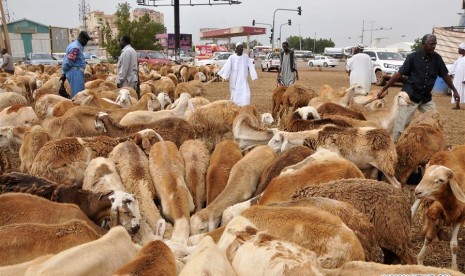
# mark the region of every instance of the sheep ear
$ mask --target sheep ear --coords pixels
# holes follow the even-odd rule
[[[119,95],[118,95],[115,101],[117,104],[120,100],[121,96]]]
[[[454,195],[457,199],[463,203],[465,203],[465,195],[464,193],[458,184],[455,178],[453,177],[449,179],[449,184]]]

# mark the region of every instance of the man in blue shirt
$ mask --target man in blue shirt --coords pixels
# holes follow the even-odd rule
[[[460,97],[448,73],[448,71],[440,55],[434,51],[437,43],[436,37],[432,34],[427,34],[422,39],[422,48],[418,51],[408,55],[401,68],[390,79],[377,95],[381,99],[387,95],[387,89],[391,86],[403,76],[407,76],[403,83],[402,91],[406,91],[414,105],[410,106],[399,106],[399,112],[394,123],[393,134],[394,143],[396,142],[405,128],[411,121],[417,109],[421,112],[425,112],[429,110],[437,110],[432,98],[431,90],[432,91],[435,81],[438,76],[443,78],[446,83],[451,89],[456,102],[460,102]]]
[[[62,69],[62,77],[59,79],[64,82],[67,78],[70,84],[72,92],[71,97],[73,97],[78,93],[85,89],[84,85],[85,81],[84,76],[84,71],[86,64],[84,54],[83,55],[84,48],[91,39],[87,32],[81,31],[77,39],[69,44],[67,47],[65,56],[63,60]]]

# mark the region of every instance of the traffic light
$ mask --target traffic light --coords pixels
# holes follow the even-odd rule
[[[252,26],[255,26],[255,20],[252,21]]]
[[[291,19],[288,19],[288,25],[290,26],[292,24]]]
[[[302,12],[301,7],[300,5],[297,9],[298,13],[298,15],[301,15],[301,10]]]

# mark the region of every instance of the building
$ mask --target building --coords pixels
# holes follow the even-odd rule
[[[30,20],[24,18],[7,24],[11,48],[12,58],[17,61],[24,59],[28,53],[41,52],[51,53],[52,52],[63,52],[65,51],[69,41],[69,36],[70,32],[68,28],[55,27],[47,25]]]
[[[89,13],[86,19],[86,24],[88,32],[92,39],[90,44],[95,45],[99,45],[100,42],[103,35],[101,32],[103,26],[110,26],[111,30],[113,36],[117,35],[118,30],[115,23],[116,19],[116,15],[112,15],[104,14],[103,11],[96,10]],[[77,32],[76,36],[72,38],[76,39],[79,32]]]
[[[138,20],[138,19],[146,14],[148,14],[150,18],[151,21],[157,23],[165,25],[164,24],[164,14],[160,12],[156,11],[146,8],[137,8],[132,11],[130,19],[133,20]]]

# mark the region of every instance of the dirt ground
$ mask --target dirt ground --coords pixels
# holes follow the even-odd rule
[[[306,87],[313,88],[316,92],[321,85],[327,84],[336,89],[349,86],[349,78],[342,64],[334,68],[311,68],[302,62],[298,64],[299,74],[300,80],[296,83]],[[444,120],[444,132],[446,139],[448,145],[465,144],[465,129],[464,125],[465,113],[465,105],[463,105],[461,110],[452,110],[453,105],[450,102],[450,96],[442,95],[434,95],[433,99]],[[276,85],[276,72],[261,72],[259,65],[260,63],[256,61],[257,65],[258,80],[249,83],[251,90],[251,103],[255,105],[261,113],[267,112],[271,112],[271,101],[272,93]],[[434,242],[429,248],[425,257],[425,265],[444,267],[450,267],[451,259],[451,255],[449,246],[450,234],[450,228],[447,228],[448,235],[447,240]],[[214,82],[207,86],[207,94],[205,97],[211,101],[223,99],[229,99],[229,82]],[[424,238],[421,234],[422,225],[418,214],[412,226],[411,237],[411,245],[412,253],[415,257],[420,250],[423,244]],[[464,272],[465,258],[465,232],[462,228],[459,233],[458,260],[458,264],[460,271]],[[389,89],[389,94],[386,98],[389,107],[395,94],[402,89],[400,84]],[[407,188],[403,190],[410,199],[412,204],[414,200],[413,191],[416,186],[407,184]],[[381,87],[373,85],[371,90],[376,90]]]

